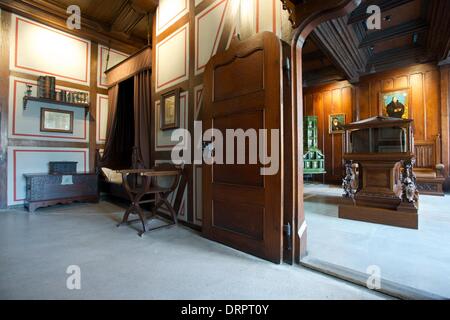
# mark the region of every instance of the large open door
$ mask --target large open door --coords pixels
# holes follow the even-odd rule
[[[207,65],[204,76],[204,102],[202,116],[204,130],[213,128],[221,131],[225,138],[227,129],[256,129],[279,130],[279,158],[271,161],[279,161],[279,170],[273,175],[262,175],[260,170],[263,166],[258,159],[258,164],[248,164],[250,150],[247,138],[245,144],[246,164],[223,164],[203,165],[203,232],[206,237],[279,264],[283,256],[283,139],[282,114],[283,102],[281,86],[282,62],[280,41],[273,33],[263,32],[245,41],[234,43],[228,50],[213,57]],[[271,156],[274,147],[268,134],[267,153]],[[235,163],[236,159],[238,141],[235,139]],[[229,144],[224,140],[224,155]],[[257,141],[259,149],[261,141]]]

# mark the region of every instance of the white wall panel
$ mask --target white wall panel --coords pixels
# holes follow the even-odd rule
[[[98,87],[107,88],[106,83],[107,85],[105,71],[113,67],[125,59],[129,57],[129,55],[106,47],[99,44],[98,48],[98,52],[97,81]],[[109,62],[108,59],[108,52],[109,54]]]
[[[10,69],[16,71],[37,75],[48,75],[57,77],[59,79],[85,85],[89,85],[90,79],[90,55],[91,45],[90,41],[82,39],[13,14],[12,17],[11,40]]]
[[[177,145],[177,142],[171,141],[171,137],[173,130],[160,130],[160,102],[159,100],[155,102],[155,151],[171,151],[174,146]],[[188,129],[188,92],[184,92],[180,94],[180,128]],[[183,141],[186,141],[186,137],[185,137]]]
[[[189,78],[189,24],[186,24],[172,34],[156,45],[156,92],[160,91],[173,86],[186,80]]]
[[[158,35],[175,23],[179,19],[189,12],[189,4],[190,0],[160,0],[159,5],[157,10],[156,25],[156,34]]]
[[[270,31],[281,37],[282,2],[278,0],[255,0],[255,16],[256,32]]]
[[[29,80],[16,77],[10,77],[9,112],[9,138],[15,138],[41,140],[81,142],[88,142],[89,138],[89,131],[88,118],[85,114],[85,110],[81,108],[39,102],[29,101],[26,110],[23,109],[23,98],[27,89],[26,84],[32,85],[33,97],[37,95],[37,88],[36,81]],[[74,118],[73,133],[62,133],[40,132],[40,112],[43,107],[70,111],[74,111]],[[57,89],[74,90],[66,87],[57,86]]]
[[[209,59],[216,53],[220,38],[223,31],[224,21],[225,16],[230,0],[217,0],[195,17],[195,42],[196,48],[195,71],[196,75],[202,73]]]
[[[26,192],[25,187],[26,182],[23,174],[30,173],[45,173],[49,171],[48,163],[51,161],[74,161],[78,162],[77,167],[77,172],[89,172],[89,149],[59,148],[20,147],[8,147],[8,206],[23,204]]]
[[[109,112],[108,97],[109,96],[105,95],[98,94],[97,97],[97,101],[96,122],[96,126],[97,130],[96,135],[96,140],[97,144],[104,144],[106,141],[107,125]]]

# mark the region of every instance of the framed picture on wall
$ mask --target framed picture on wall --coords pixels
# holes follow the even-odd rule
[[[329,115],[329,133],[332,134],[338,134],[344,133],[344,126],[346,123],[346,115],[342,113],[340,114],[333,114]]]
[[[161,96],[160,113],[160,129],[163,130],[175,129],[179,128],[180,101],[180,89],[176,89],[165,93]]]
[[[71,133],[73,133],[74,113],[73,111],[45,108],[41,108],[40,129],[41,132]]]
[[[381,111],[383,116],[396,118],[403,119],[409,119],[410,105],[410,89],[409,88],[405,89],[388,91],[384,91],[380,93],[380,99],[379,97]]]

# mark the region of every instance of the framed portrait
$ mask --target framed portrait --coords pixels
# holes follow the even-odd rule
[[[69,133],[73,133],[74,113],[73,111],[45,108],[41,108],[40,129],[41,132],[46,132]]]
[[[330,115],[329,116],[329,133],[332,134],[344,133],[344,126],[346,123],[346,115],[344,114],[332,114]]]
[[[409,119],[410,105],[410,89],[409,88],[405,89],[390,91],[384,91],[380,93],[380,105],[381,111],[383,116],[402,119]]]
[[[180,101],[180,89],[176,89],[163,94],[161,97],[160,112],[160,129],[163,130],[175,129],[179,128]]]

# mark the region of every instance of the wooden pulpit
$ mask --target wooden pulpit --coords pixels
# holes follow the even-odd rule
[[[416,179],[413,171],[414,159],[414,144],[412,128],[413,120],[384,117],[379,116],[345,125],[345,176],[343,180],[344,200],[339,207],[339,217],[342,218],[416,229],[418,228],[418,205],[419,199],[416,187]]]

